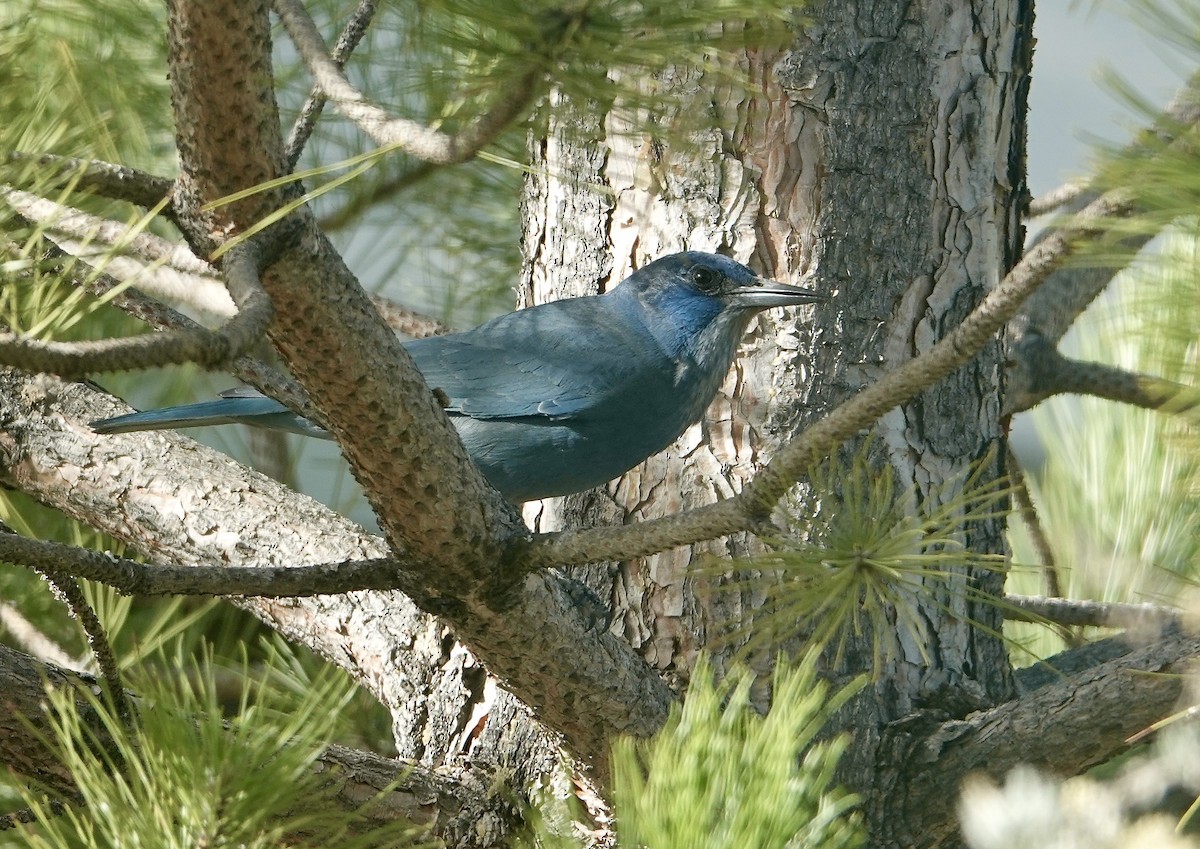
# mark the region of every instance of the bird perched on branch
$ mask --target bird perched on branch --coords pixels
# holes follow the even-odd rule
[[[515,503],[579,491],[608,482],[667,446],[702,416],[728,371],[751,317],[762,309],[824,301],[816,292],[759,278],[750,269],[724,256],[690,251],[661,258],[641,268],[606,294],[558,301],[503,315],[465,332],[404,343],[429,386],[450,399],[446,409],[470,455],[492,485]],[[237,422],[325,437],[329,434],[272,399],[248,389],[238,389],[212,401],[131,414],[91,423],[96,432],[112,433]]]

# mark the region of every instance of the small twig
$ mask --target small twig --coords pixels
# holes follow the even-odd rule
[[[535,68],[510,85],[493,105],[457,133],[448,134],[411,119],[394,117],[370,102],[350,82],[332,59],[320,33],[299,0],[274,0],[273,6],[318,87],[340,112],[352,121],[378,144],[395,148],[427,162],[444,165],[460,163],[472,157],[520,115],[532,99],[543,72]]]
[[[30,154],[18,152],[8,152],[4,158],[9,165],[27,165],[38,168],[38,177],[44,177],[47,170],[52,170],[57,176],[75,180],[78,188],[112,199],[130,202],[145,208],[154,208],[173,192],[175,180],[157,176],[121,165],[95,160],[84,160],[47,154]]]
[[[223,364],[240,356],[263,337],[273,312],[270,300],[259,282],[260,258],[256,243],[248,242],[231,249],[222,262],[225,280],[239,312],[219,330],[193,329],[115,339],[63,343],[31,341],[9,332],[0,333],[0,361],[33,372],[53,373],[66,377],[76,377],[99,371],[116,371],[187,362],[208,366]]]
[[[1035,622],[1048,621],[1062,625],[1075,627],[1134,628],[1148,626],[1165,627],[1177,624],[1181,615],[1178,609],[1147,603],[1111,603],[1093,601],[1006,594],[1004,598],[1003,614],[1009,620]]]
[[[1087,189],[1085,184],[1073,182],[1068,182],[1029,202],[1028,213],[1029,217],[1037,217],[1051,213],[1079,197]]]
[[[107,634],[95,611],[88,602],[75,578],[68,574],[46,568],[37,569],[57,595],[68,607],[82,628],[97,665],[116,714],[126,727],[130,727],[133,720],[132,708],[125,691],[119,666]]]
[[[105,584],[125,595],[190,595],[289,598],[334,594],[363,590],[413,589],[404,577],[405,563],[395,559],[379,559],[290,567],[189,567],[149,565],[99,552],[53,542],[34,540],[14,534],[0,533],[0,560],[60,575],[69,575]]]
[[[1013,484],[1012,494],[1020,515],[1028,530],[1031,542],[1043,571],[1043,591],[1046,596],[1059,597],[1064,595],[1061,581],[1053,551],[1032,499],[1021,463],[1010,446],[1006,446],[1007,456],[1006,463],[1009,476]]]
[[[0,601],[0,625],[24,651],[41,661],[77,672],[85,672],[83,665],[68,654],[69,653],[27,619],[22,614],[14,605]]]
[[[293,171],[323,109],[326,99],[318,86],[313,88],[293,126],[285,147],[285,157],[288,173]],[[361,40],[375,15],[377,7],[375,0],[361,0],[340,35],[330,58],[339,70],[344,68],[346,61]]]

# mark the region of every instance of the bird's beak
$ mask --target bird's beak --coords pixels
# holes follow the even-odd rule
[[[732,291],[729,296],[729,301],[732,306],[744,309],[763,309],[772,307],[797,305],[822,302],[829,300],[826,296],[812,290],[786,284],[763,278],[759,278],[753,285],[740,287]]]

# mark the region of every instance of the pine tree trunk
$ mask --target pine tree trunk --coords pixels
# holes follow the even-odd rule
[[[646,132],[629,132],[617,110],[592,126],[561,120],[537,147],[525,205],[526,298],[534,302],[605,289],[650,258],[684,249],[723,251],[784,282],[801,278],[834,297],[797,324],[777,311],[763,315],[707,418],[669,449],[603,490],[527,506],[526,517],[539,530],[640,521],[719,499],[737,490],[778,444],[861,387],[938,341],[1004,274],[1021,251],[1020,204],[1024,196],[1025,103],[1032,46],[1032,6],[1023,2],[918,3],[832,0],[810,6],[793,46],[781,55],[747,57],[761,90],[734,93],[703,77],[668,81],[694,92],[694,111],[712,119],[689,151],[665,150]],[[843,779],[864,795],[873,846],[933,845],[939,837],[919,830],[921,813],[897,805],[913,766],[896,719],[960,717],[1011,697],[1013,681],[996,608],[966,601],[965,584],[999,595],[1003,576],[965,570],[951,582],[932,581],[921,611],[928,630],[923,648],[912,634],[900,634],[900,651],[886,661],[870,694],[857,701],[847,722],[857,738],[844,763]],[[708,553],[737,557],[754,549],[751,539],[733,539],[638,560],[574,570],[611,606],[611,628],[628,639],[649,663],[676,682],[685,682],[697,654],[719,628],[752,617],[755,598],[700,592],[688,569]],[[927,502],[945,498],[966,470],[982,463],[985,480],[1002,474],[1002,344],[996,341],[969,365],[912,403],[887,415],[877,428],[880,457]],[[1003,521],[998,520],[964,526],[960,538],[974,552],[1004,553]],[[861,646],[844,673],[870,667],[870,646]]]

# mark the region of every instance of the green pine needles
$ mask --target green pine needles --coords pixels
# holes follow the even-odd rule
[[[772,551],[734,563],[740,575],[717,586],[717,591],[756,590],[768,599],[752,622],[738,623],[724,639],[744,643],[745,654],[776,650],[804,635],[817,650],[832,646],[839,663],[852,637],[870,635],[876,669],[882,660],[893,656],[902,640],[927,657],[927,621],[919,609],[922,603],[948,610],[950,595],[969,602],[1001,603],[972,582],[967,570],[1001,570],[1007,565],[1003,556],[973,552],[964,541],[970,524],[998,518],[1008,512],[1007,499],[1011,489],[1006,479],[984,479],[984,471],[996,465],[990,454],[965,475],[920,504],[915,490],[898,488],[890,464],[874,465],[868,458],[870,441],[846,461],[829,460],[813,474],[808,494],[792,505],[789,514],[799,517],[790,535],[766,540]],[[709,564],[702,572],[714,579],[729,572],[728,562]],[[954,600],[956,615],[963,616],[963,603]]]
[[[831,715],[859,689],[863,679],[835,694],[817,677],[814,653],[792,667],[779,666],[774,677],[772,707],[765,717],[758,714],[749,699],[753,674],[742,669],[715,684],[712,668],[703,658],[696,666],[684,704],[675,710],[665,728],[650,741],[620,740],[613,753],[613,791],[619,846],[652,849],[777,849],[806,847],[836,849],[861,845],[863,838],[853,807],[858,798],[833,786],[833,771],[849,740],[845,735],[818,741],[816,737]]]
[[[282,686],[292,667],[287,658],[273,654],[255,679],[246,663],[234,673],[241,686],[233,711],[223,704],[214,681],[221,677],[210,655],[197,662],[162,663],[180,674],[133,676],[140,697],[136,719],[127,727],[104,700],[85,690],[50,690],[51,733],[45,743],[74,778],[82,797],[82,806],[66,806],[59,816],[45,799],[25,790],[23,796],[40,822],[19,827],[14,839],[0,839],[0,845],[19,845],[37,849],[143,847],[178,849],[227,846],[260,849],[279,847],[417,847],[419,832],[406,825],[365,823],[361,815],[338,806],[321,788],[329,779],[316,767],[338,715],[352,696],[354,685],[334,669],[297,688]]]

